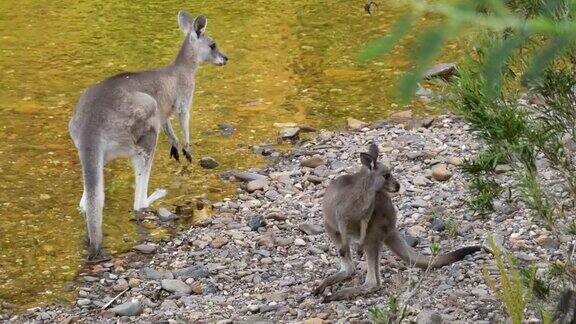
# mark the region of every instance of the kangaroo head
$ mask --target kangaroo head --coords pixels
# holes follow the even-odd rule
[[[398,192],[400,189],[400,185],[391,173],[390,168],[378,161],[379,150],[376,144],[372,143],[369,148],[368,152],[360,154],[361,163],[364,167],[368,169],[369,174],[376,176],[375,184],[378,190],[384,190],[390,192]]]
[[[203,15],[201,15],[194,19],[194,18],[184,11],[180,11],[178,15],[178,21],[180,29],[186,36],[186,42],[188,42],[188,51],[187,55],[197,63],[210,63],[218,65],[225,65],[229,58],[221,51],[213,39],[206,34],[207,18]]]

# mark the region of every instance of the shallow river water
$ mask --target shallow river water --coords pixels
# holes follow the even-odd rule
[[[161,135],[152,174],[150,190],[159,187],[167,188],[170,194],[157,205],[173,206],[203,195],[214,201],[235,193],[232,185],[219,181],[218,172],[262,165],[263,161],[244,145],[273,141],[278,130],[271,125],[277,122],[293,122],[319,127],[339,127],[348,116],[369,120],[385,117],[390,111],[405,109],[394,104],[394,82],[401,71],[409,67],[405,46],[399,46],[388,56],[369,62],[358,62],[355,57],[367,42],[385,34],[404,9],[379,4],[374,15],[368,16],[362,10],[363,1],[331,0],[176,1],[172,0],[135,1],[113,0],[75,2],[60,0],[0,1],[0,299],[25,307],[62,298],[65,284],[73,280],[84,260],[84,222],[77,210],[82,188],[80,167],[76,152],[68,135],[67,124],[77,100],[85,87],[115,73],[158,67],[169,63],[178,51],[182,38],[175,19],[179,9],[188,9],[192,14],[205,13],[209,20],[208,31],[231,59],[226,67],[203,66],[198,73],[191,125],[194,160],[190,166],[169,159],[170,144],[165,135]],[[105,241],[108,251],[119,252],[129,249],[139,239],[131,210],[133,199],[133,174],[128,162],[120,160],[106,166]],[[198,158],[207,155],[214,157],[221,165],[212,171],[198,167]],[[220,123],[231,123],[237,131],[231,138],[219,136],[216,131]],[[423,19],[417,27],[424,28],[433,22]]]

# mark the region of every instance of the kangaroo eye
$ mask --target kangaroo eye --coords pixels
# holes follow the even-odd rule
[[[214,50],[216,49],[216,44],[214,43],[213,42],[210,46],[211,49]]]

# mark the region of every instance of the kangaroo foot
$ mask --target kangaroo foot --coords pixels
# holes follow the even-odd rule
[[[170,154],[170,158],[174,158],[177,161],[179,161],[179,152],[177,147],[175,146],[171,146]]]
[[[182,151],[185,156],[186,160],[189,162],[191,162],[192,161],[190,149],[188,148],[183,148]]]
[[[163,189],[158,189],[152,193],[147,199],[146,202],[148,206],[152,204],[153,202],[166,196],[167,194],[167,190]]]
[[[104,262],[111,260],[112,258],[109,254],[102,250],[98,250],[100,251],[93,252],[89,252],[89,254],[88,259],[86,263],[90,265],[98,264]]]

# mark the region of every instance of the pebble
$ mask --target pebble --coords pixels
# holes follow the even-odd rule
[[[214,158],[210,157],[202,157],[199,162],[199,164],[202,168],[207,169],[213,169],[219,166],[219,164]]]
[[[299,238],[297,238],[294,240],[294,244],[297,246],[305,246],[306,244],[306,243],[303,239]]]
[[[168,210],[168,209],[162,207],[157,210],[159,219],[164,222],[173,220],[178,218],[178,216]]]
[[[179,277],[186,279],[190,278],[195,279],[205,278],[209,276],[209,271],[207,267],[203,265],[196,265],[174,270],[172,272],[174,276],[178,278]]]
[[[121,304],[110,309],[110,311],[119,316],[134,316],[138,315],[142,312],[142,308],[140,302],[138,301],[131,301],[133,302],[129,302],[122,304]]]
[[[548,275],[550,259],[563,266],[562,252],[573,239],[571,235],[556,236],[531,220],[531,215],[518,200],[518,195],[495,200],[495,210],[483,218],[473,214],[467,207],[469,178],[457,164],[472,157],[482,149],[460,119],[449,116],[437,117],[430,128],[425,128],[431,119],[420,117],[409,119],[410,111],[396,115],[397,121],[404,119],[401,125],[387,121],[355,132],[321,132],[318,137],[295,143],[293,152],[285,152],[269,166],[248,171],[232,171],[220,173],[224,180],[247,182],[260,180],[266,184],[249,193],[244,184],[238,184],[237,197],[214,203],[202,202],[203,211],[209,212],[211,204],[216,211],[212,217],[202,217],[198,226],[188,227],[174,236],[158,239],[157,250],[149,256],[134,252],[117,255],[113,261],[87,268],[72,288],[78,290],[78,299],[73,306],[47,306],[18,315],[21,322],[48,322],[81,314],[86,322],[109,322],[116,314],[110,309],[126,303],[140,301],[141,316],[117,320],[136,322],[177,322],[181,317],[193,322],[296,322],[300,323],[347,322],[363,323],[370,320],[370,307],[387,307],[387,294],[374,293],[339,302],[322,303],[322,299],[309,294],[327,276],[339,269],[338,251],[326,235],[320,235],[324,230],[321,203],[326,186],[337,176],[359,170],[358,153],[365,150],[367,144],[375,140],[379,143],[383,162],[391,166],[395,177],[402,185],[402,190],[391,197],[397,212],[397,226],[407,244],[423,255],[430,255],[430,245],[438,243],[445,252],[467,245],[484,244],[487,233],[493,233],[500,246],[513,253],[524,264],[536,264],[540,275]],[[481,251],[454,264],[427,272],[424,284],[415,290],[405,322],[414,322],[430,309],[447,322],[474,323],[505,317],[505,312],[486,285],[482,268],[494,275],[499,274],[493,258]],[[401,295],[410,290],[409,282],[417,282],[425,272],[414,269],[387,249],[381,256],[383,289],[391,286]],[[357,270],[351,281],[328,288],[326,294],[362,283],[367,265],[365,256],[357,259]],[[556,174],[539,162],[544,176],[541,181],[568,204],[572,202],[561,191]],[[87,312],[90,308],[99,309],[127,285],[131,287],[107,311]],[[504,186],[514,187],[514,173],[492,175]],[[445,216],[457,224],[460,235],[453,236],[439,230],[447,225]],[[437,180],[432,171],[441,165],[452,175],[447,181]],[[161,214],[171,215],[170,207],[158,212],[158,219],[162,220]],[[90,302],[82,307],[77,303],[84,298]],[[573,219],[573,214],[567,213],[567,223]],[[550,281],[551,289],[556,289],[555,281]],[[7,320],[7,316],[0,315],[0,322]],[[259,147],[272,147],[268,142]],[[192,200],[192,209],[199,206]],[[525,317],[534,318],[535,312]],[[169,227],[177,224],[160,224]]]
[[[223,124],[219,124],[218,126],[222,135],[226,137],[230,137],[234,135],[235,130],[232,124],[228,123],[221,123]]]
[[[452,176],[452,174],[447,168],[445,164],[438,164],[432,167],[432,176],[435,180],[440,181],[445,181],[449,180]]]
[[[157,245],[153,244],[141,244],[134,246],[133,249],[141,253],[146,254],[151,254],[155,253],[157,249]]]
[[[416,176],[412,181],[413,184],[417,186],[426,186],[428,183],[427,179],[423,176]]]
[[[162,288],[170,292],[189,295],[192,291],[192,288],[184,282],[180,280],[176,279],[162,279],[161,284]]]
[[[258,190],[262,190],[264,187],[268,186],[268,180],[266,179],[256,179],[258,180],[253,180],[247,183],[246,188],[247,191],[249,192],[253,192]]]
[[[213,239],[211,243],[211,246],[215,248],[220,248],[228,243],[229,241],[226,237],[222,236],[219,236]]]
[[[308,235],[317,235],[323,233],[324,231],[323,227],[319,225],[310,223],[302,223],[298,226],[300,230]]]
[[[87,306],[91,304],[93,302],[90,299],[86,298],[81,298],[77,300],[77,305],[81,307]]]
[[[426,311],[421,311],[418,315],[416,321],[419,324],[441,324],[442,322],[442,318],[437,312],[424,310]]]
[[[301,161],[300,165],[304,167],[315,168],[317,167],[325,164],[325,162],[322,158],[318,157],[310,157],[312,158],[305,159]]]
[[[348,128],[354,130],[358,130],[368,126],[369,124],[365,122],[361,121],[351,117],[348,117],[347,120],[347,124]]]
[[[447,160],[447,164],[448,163],[455,166],[462,166],[464,164],[464,160],[462,158],[456,157],[451,157]]]
[[[495,167],[494,172],[498,174],[506,173],[512,171],[513,169],[510,165],[506,164],[500,164]]]
[[[251,217],[249,222],[248,225],[252,231],[256,231],[260,228],[266,226],[266,222],[262,216],[258,215],[259,216],[255,216]]]

